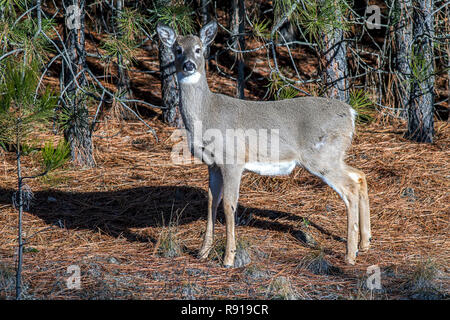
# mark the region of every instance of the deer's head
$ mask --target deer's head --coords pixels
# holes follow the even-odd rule
[[[200,77],[201,74],[204,74],[205,66],[205,59],[204,55],[209,45],[211,44],[215,37],[217,32],[217,24],[215,21],[211,21],[202,28],[199,33],[199,36],[192,35],[184,36],[177,36],[175,31],[170,27],[164,24],[160,23],[157,26],[157,31],[160,39],[164,45],[172,49],[175,57],[175,63],[176,69],[179,79],[183,79]]]

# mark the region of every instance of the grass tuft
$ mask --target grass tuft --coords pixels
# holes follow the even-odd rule
[[[172,212],[171,214],[168,226],[164,226],[164,218],[163,223],[157,242],[155,246],[154,252],[156,252],[161,256],[167,258],[171,258],[178,257],[182,255],[184,246],[183,246],[182,242],[178,236],[179,222],[179,218],[181,213],[177,214],[175,218],[173,217]]]
[[[433,300],[442,299],[444,295],[442,293],[439,289],[436,283],[439,274],[439,270],[437,264],[431,259],[427,259],[418,262],[413,271],[404,284],[404,288],[410,292],[410,299],[429,300]]]
[[[278,300],[295,300],[299,299],[299,295],[294,289],[289,279],[283,276],[281,276],[272,280],[266,292],[266,296],[271,299]]]
[[[250,263],[251,259],[248,253],[248,249],[252,244],[246,239],[236,239],[236,252],[235,263],[234,267],[238,268],[246,265]],[[210,260],[217,261],[222,265],[225,254],[226,242],[226,238],[222,237],[215,240],[213,247],[210,252],[208,257]]]
[[[322,275],[335,275],[341,273],[341,271],[338,267],[334,266],[329,262],[325,259],[325,255],[323,249],[319,248],[319,249],[313,251],[302,259],[298,267],[307,269],[308,270],[315,274]]]

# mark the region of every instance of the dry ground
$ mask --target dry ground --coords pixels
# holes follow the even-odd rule
[[[218,259],[200,261],[196,258],[206,222],[207,168],[202,164],[174,165],[169,159],[174,142],[170,138],[172,131],[160,121],[160,113],[141,109],[141,114],[158,133],[159,143],[139,121],[118,122],[104,118],[94,138],[97,167],[90,169],[74,168],[68,165],[46,177],[27,182],[34,194],[34,200],[24,215],[24,233],[27,240],[24,258],[24,292],[27,299],[260,299],[273,298],[326,299],[363,299],[446,298],[450,291],[449,212],[449,161],[450,127],[447,122],[436,122],[436,141],[431,145],[413,143],[402,138],[406,123],[381,117],[374,124],[358,126],[353,145],[348,153],[348,162],[367,173],[373,233],[372,249],[358,257],[356,266],[344,265],[346,226],[345,206],[336,193],[317,178],[298,168],[288,177],[261,177],[248,172],[243,177],[238,212],[240,223],[236,232],[244,249],[250,256],[251,264],[231,270],[221,268],[219,261],[224,230],[223,211],[219,211],[216,231]],[[17,234],[17,212],[10,203],[16,186],[14,154],[0,152],[0,298],[13,298]],[[155,73],[132,73],[132,85],[135,98],[161,105],[156,46],[149,46],[148,51],[141,50],[136,69]],[[246,98],[261,100],[266,92],[268,70],[265,61],[255,53],[246,57],[253,73],[247,84]],[[233,96],[235,83],[218,74],[215,61],[211,62],[208,80],[212,90]],[[293,54],[302,74],[312,74],[317,67],[312,53],[297,49]],[[370,291],[366,286],[367,266],[380,266],[382,289]],[[67,269],[72,264],[81,268],[81,290],[67,289]],[[24,156],[25,175],[39,172],[39,154]],[[45,84],[57,87],[59,66],[56,62]],[[103,74],[105,66],[90,57],[87,64],[97,74]],[[217,62],[224,71],[234,63],[226,54]],[[96,34],[88,35],[88,50],[95,53]],[[217,39],[214,50],[219,50],[224,39]],[[170,246],[167,235],[171,235],[178,246]],[[39,143],[55,137],[34,137]],[[103,83],[112,90],[116,85]]]
[[[359,255],[356,266],[344,265],[346,218],[344,205],[335,192],[315,177],[300,168],[287,177],[263,177],[250,173],[245,174],[242,183],[238,214],[243,222],[237,229],[237,234],[251,258],[251,263],[244,267],[228,270],[222,268],[216,258],[202,263],[195,257],[200,245],[205,224],[207,187],[207,167],[201,164],[175,165],[170,162],[170,152],[174,142],[169,139],[171,131],[155,118],[150,121],[159,134],[157,143],[141,123],[105,121],[99,132],[112,138],[95,137],[95,152],[97,167],[93,169],[78,169],[68,166],[44,178],[28,182],[34,194],[34,200],[24,216],[24,230],[27,241],[24,260],[25,297],[35,299],[119,299],[123,298],[152,299],[193,298],[197,299],[250,298],[352,299],[443,298],[449,294],[449,157],[450,128],[448,123],[438,122],[436,126],[436,143],[429,145],[412,143],[402,138],[403,123],[380,120],[370,125],[358,126],[354,143],[348,154],[348,163],[366,172],[368,179],[374,242],[370,251]],[[0,161],[0,297],[7,298],[12,296],[17,227],[17,211],[11,206],[11,198],[15,185],[15,160],[12,154],[1,153]],[[367,266],[378,265],[381,269],[381,290],[369,291],[365,285]],[[81,268],[81,290],[67,289],[67,267],[76,264]],[[171,230],[183,251],[177,256],[163,251],[164,233]],[[317,268],[308,268],[311,256],[325,259],[329,265],[328,272],[317,272]],[[216,237],[221,240],[224,231],[223,212],[219,211]],[[307,234],[317,242],[316,249],[299,240],[299,234]],[[24,159],[25,168],[36,167],[38,156],[32,154]],[[428,282],[425,286],[413,285],[415,280]],[[427,278],[426,270],[433,274]]]

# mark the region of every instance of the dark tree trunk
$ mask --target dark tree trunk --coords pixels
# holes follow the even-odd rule
[[[162,102],[164,107],[163,114],[164,121],[171,126],[180,128],[184,127],[184,123],[183,123],[179,108],[180,108],[180,99],[178,87],[178,82],[176,74],[176,70],[174,62],[175,58],[171,48],[168,48],[160,42],[158,49],[161,77],[161,86]],[[165,5],[169,6],[173,4],[173,0],[160,0],[158,5]]]
[[[128,71],[124,64],[125,62],[122,55],[119,53],[117,56],[117,71],[118,75],[117,90],[120,92],[125,92],[124,97],[128,98],[132,97],[132,93],[130,80]],[[118,111],[117,116],[121,119],[135,119],[134,114],[129,110],[125,108],[120,104],[117,104],[113,107]],[[116,0],[116,16],[119,20],[121,17],[124,5],[124,0]],[[119,37],[120,36],[120,32],[117,21],[114,21],[115,31]]]
[[[322,56],[323,54],[322,65],[323,69],[322,78],[324,83],[328,88],[327,93],[328,97],[341,100],[342,101],[348,102],[349,98],[347,79],[348,72],[347,57],[346,58],[347,50],[346,42],[344,40],[344,31],[339,28],[329,28],[324,34],[322,39],[323,43]],[[338,18],[343,19],[342,14],[339,9],[339,5],[336,5],[336,14]]]
[[[202,25],[202,26],[206,25],[209,21],[210,20],[209,15],[209,5],[211,0],[200,0],[201,17]],[[207,59],[210,55],[210,47],[208,46],[204,52],[204,57]],[[210,62],[211,61],[207,60],[205,66],[207,72],[209,69]]]
[[[200,0],[201,10],[201,18],[202,26],[207,24],[207,23],[209,20],[209,6],[210,0]]]
[[[86,86],[86,79],[84,73],[77,75],[86,65],[85,35],[84,31],[85,21],[85,0],[63,0],[65,15],[64,40],[68,61],[62,60],[62,72],[61,76],[62,90],[65,90],[64,98],[64,107],[70,116],[69,122],[65,131],[65,136],[71,147],[71,152],[72,160],[75,165],[91,167],[95,165],[93,154],[92,138],[89,123],[89,117],[88,112],[83,94],[79,89],[77,85],[82,86]],[[73,11],[73,6],[78,6],[78,10]],[[79,21],[75,16],[80,13]]]
[[[199,0],[199,5],[201,21],[201,25],[203,26],[207,24],[210,20],[210,17],[209,8],[211,0]],[[210,55],[210,47],[208,46],[204,51],[204,55],[205,59],[208,59]],[[208,71],[210,67],[211,62],[210,60],[206,60],[205,66],[205,70]]]
[[[447,98],[447,105],[450,109],[450,41],[448,41],[447,44],[446,53],[447,51],[447,93],[448,91]],[[445,9],[446,15],[448,18],[450,15],[450,13],[448,5]],[[448,110],[447,112],[447,120],[448,118]]]
[[[412,37],[413,17],[413,13],[412,0],[396,0],[396,4],[398,12],[398,21],[395,27],[396,29],[395,33],[396,45],[396,58],[397,62],[396,66],[398,79],[398,92],[400,105],[398,106],[403,109],[400,113],[401,118],[407,118],[407,111],[410,102],[411,78],[411,47],[413,39]]]
[[[432,143],[434,132],[434,121],[433,117],[434,105],[434,66],[433,43],[434,29],[433,0],[418,0],[414,2],[415,9],[414,14],[413,36],[415,40],[413,47],[413,58],[416,62],[416,68],[411,87],[410,105],[408,111],[408,129],[405,137],[417,142],[425,142]]]
[[[232,3],[231,27],[230,28],[234,36],[232,45],[235,50],[245,50],[245,41],[243,35],[245,31],[245,4],[244,0],[233,0]],[[243,99],[244,98],[245,78],[245,64],[244,57],[243,53],[236,53],[237,63],[237,72],[238,70],[237,80],[236,97]]]
[[[282,36],[279,41],[282,44],[292,42],[296,40],[297,36],[296,31],[292,23],[288,20],[279,28],[279,31]],[[296,47],[296,44],[291,44],[289,45],[291,48]]]
[[[159,44],[159,57],[161,76],[161,85],[163,105],[166,109],[164,111],[164,121],[174,127],[183,127],[183,121],[179,110],[180,100],[178,88],[178,84],[174,62],[175,57],[171,48],[168,48],[161,43]]]

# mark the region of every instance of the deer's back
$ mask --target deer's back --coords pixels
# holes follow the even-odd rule
[[[253,101],[236,99],[225,95],[215,94],[214,104],[211,108],[213,114],[211,126],[224,130],[232,128],[247,129],[265,129],[269,130],[278,129],[280,133],[280,139],[296,146],[301,149],[337,138],[342,144],[349,144],[354,130],[354,112],[349,105],[339,100],[316,97],[305,97],[276,101]]]

